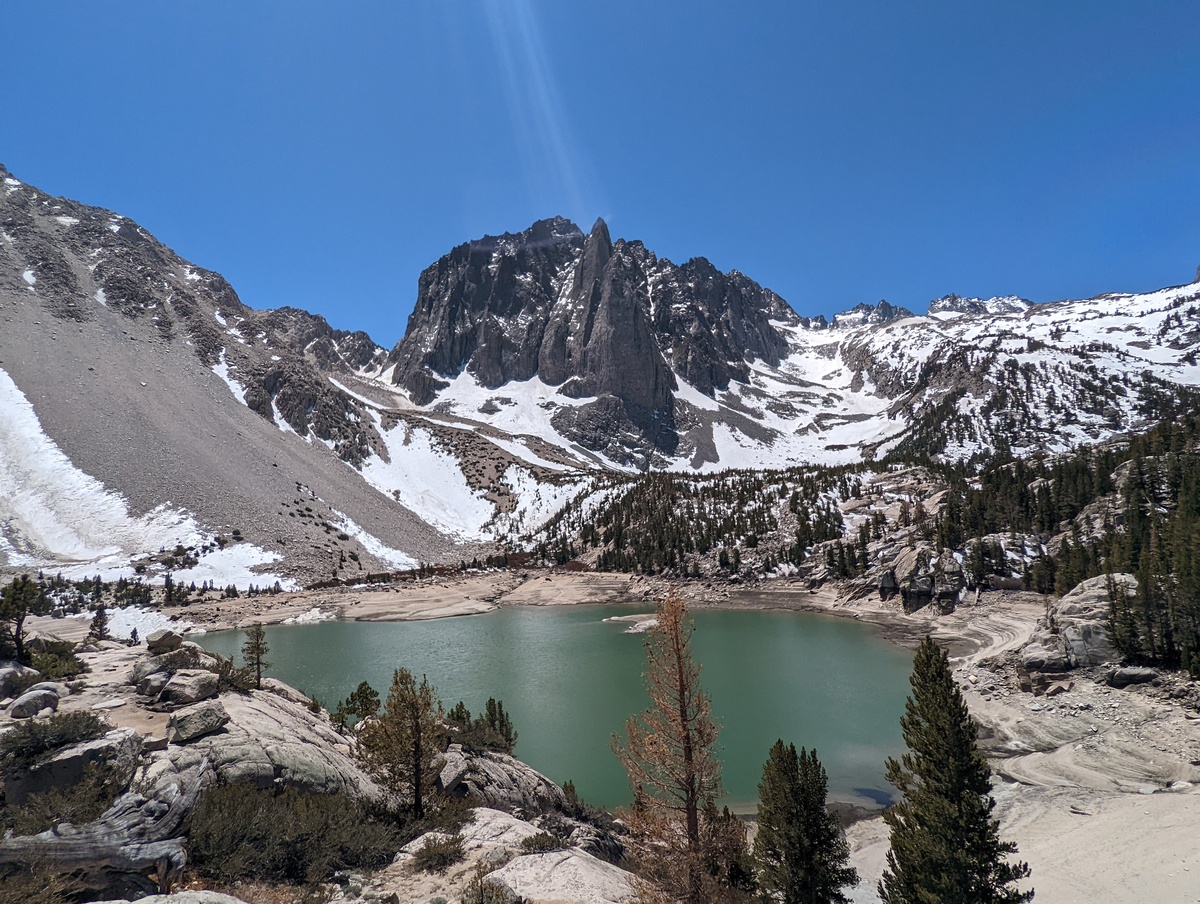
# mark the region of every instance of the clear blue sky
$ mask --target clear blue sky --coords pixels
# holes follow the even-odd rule
[[[2,24],[0,158],[17,176],[49,191],[114,209],[137,220],[188,259],[225,274],[252,307],[295,305],[322,313],[338,328],[363,328],[388,347],[403,333],[421,269],[460,242],[562,213],[586,228],[603,215],[615,236],[636,238],[676,262],[703,255],[723,269],[739,269],[783,295],[800,313],[829,313],[881,298],[919,310],[941,294],[1018,294],[1039,301],[1188,282],[1200,259],[1200,3],[1020,0],[993,2],[760,2],[360,0],[353,2],[58,2],[5,0]]]

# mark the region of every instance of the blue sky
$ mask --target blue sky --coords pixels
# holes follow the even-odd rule
[[[226,274],[245,302],[257,308],[296,304],[390,346],[402,335],[422,269],[455,245],[485,233],[518,231],[537,219],[562,213],[586,228],[603,215],[615,236],[637,238],[673,261],[703,255],[723,269],[737,268],[780,293],[802,314],[829,313],[881,298],[919,310],[941,294],[1017,294],[1040,301],[1188,282],[1200,258],[1200,3],[1009,0],[1002,2],[609,2],[417,0],[91,3],[6,0],[0,74],[6,102],[0,133],[0,159],[25,182],[130,215],[191,261]]]

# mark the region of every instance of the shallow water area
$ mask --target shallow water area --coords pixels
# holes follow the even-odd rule
[[[643,607],[591,606],[511,607],[475,616],[399,622],[337,622],[267,626],[269,673],[317,698],[330,709],[364,679],[385,696],[395,667],[427,675],[447,708],[462,699],[473,713],[479,713],[490,695],[503,701],[519,734],[515,755],[560,783],[571,778],[583,798],[608,808],[630,802],[626,777],[610,747],[611,736],[649,703],[641,681],[645,666],[644,635],[626,633],[631,621],[608,621],[614,617],[653,614]],[[816,749],[829,774],[830,798],[874,808],[889,800],[891,790],[884,780],[884,760],[904,749],[898,722],[907,695],[911,653],[880,638],[871,627],[850,620],[799,612],[696,610],[693,649],[722,729],[720,739],[727,804],[739,810],[752,809],[767,752],[777,738]],[[230,630],[195,637],[206,647],[239,660],[244,633]]]

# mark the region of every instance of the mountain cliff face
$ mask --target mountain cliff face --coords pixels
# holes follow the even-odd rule
[[[640,242],[612,241],[605,223],[599,219],[587,235],[565,219],[542,220],[520,234],[489,237],[456,248],[422,273],[415,307],[405,335],[389,356],[394,383],[404,388],[415,403],[427,406],[463,372],[487,390],[534,379],[583,404],[563,406],[550,418],[555,429],[565,437],[623,464],[662,462],[679,448],[678,377],[708,396],[748,377],[750,360],[778,364],[788,345],[771,321],[794,324],[800,321],[783,300],[739,273],[723,274],[702,258],[678,266],[649,252]]]

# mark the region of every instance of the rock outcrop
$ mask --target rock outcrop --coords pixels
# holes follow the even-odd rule
[[[160,629],[149,634],[146,638],[146,645],[150,653],[158,655],[171,652],[179,648],[184,640],[181,634],[169,629]]]
[[[137,686],[149,676],[161,673],[169,677],[182,670],[192,670],[199,669],[217,674],[222,667],[222,658],[191,642],[184,642],[175,649],[162,654],[145,656],[135,664],[130,676],[130,683]]]
[[[574,904],[624,904],[637,898],[632,874],[581,851],[574,849],[518,856],[487,876],[485,882],[506,891],[515,900],[525,900],[533,904],[570,901]]]
[[[261,788],[287,784],[316,792],[332,792],[371,797],[379,794],[376,784],[357,766],[343,738],[318,714],[267,691],[255,691],[245,694],[223,694],[219,701],[205,701],[190,710],[219,709],[229,719],[217,730],[177,740],[173,733],[168,749],[154,756],[142,781],[156,781],[158,775],[184,771],[203,761],[208,763],[224,783],[246,782]],[[177,732],[181,713],[175,714]],[[211,723],[206,717],[201,728]]]
[[[487,807],[477,807],[460,833],[467,856],[467,869],[460,871],[460,875],[472,875],[472,864],[486,863],[491,869],[482,880],[505,899],[535,904],[622,904],[635,898],[632,874],[567,843],[561,850],[542,853],[527,853],[521,842],[540,834],[540,827],[503,811]],[[438,896],[429,893],[433,889],[421,889],[419,895],[410,882],[402,878],[414,854],[430,841],[444,837],[435,832],[414,839],[397,855],[395,867],[400,873],[384,877],[376,894],[399,893],[400,900],[425,900]],[[447,892],[457,898],[462,890],[443,886],[438,892],[443,898]]]
[[[561,808],[567,802],[562,790],[548,778],[514,757],[494,752],[468,754],[460,745],[452,744],[446,752],[438,783],[444,793],[464,798],[487,807],[532,813]]]
[[[1022,667],[1030,676],[1042,673],[1059,673],[1075,668],[1101,665],[1119,659],[1119,654],[1108,638],[1108,576],[1101,576],[1085,580],[1050,606],[1031,638],[1023,647],[1020,654]],[[1118,574],[1112,577],[1115,586],[1128,593],[1136,589],[1136,580],[1132,575]]]
[[[59,695],[52,690],[46,689],[27,691],[15,700],[9,708],[9,712],[12,718],[19,719],[26,719],[35,716],[44,709],[57,710],[59,702]]]
[[[33,678],[40,677],[40,673],[29,667],[11,660],[0,660],[0,699],[11,697],[14,689],[23,682]]]
[[[159,692],[159,699],[163,702],[187,705],[207,699],[217,694],[220,681],[218,674],[202,669],[180,669],[173,674]]]
[[[166,895],[152,895],[138,899],[139,904],[248,904],[240,899],[225,894],[209,891],[184,891]],[[97,904],[129,904],[124,900],[113,900],[109,901],[97,902]]]
[[[170,743],[185,744],[211,734],[221,729],[231,720],[220,701],[210,701],[178,711],[172,717],[168,725]]]

